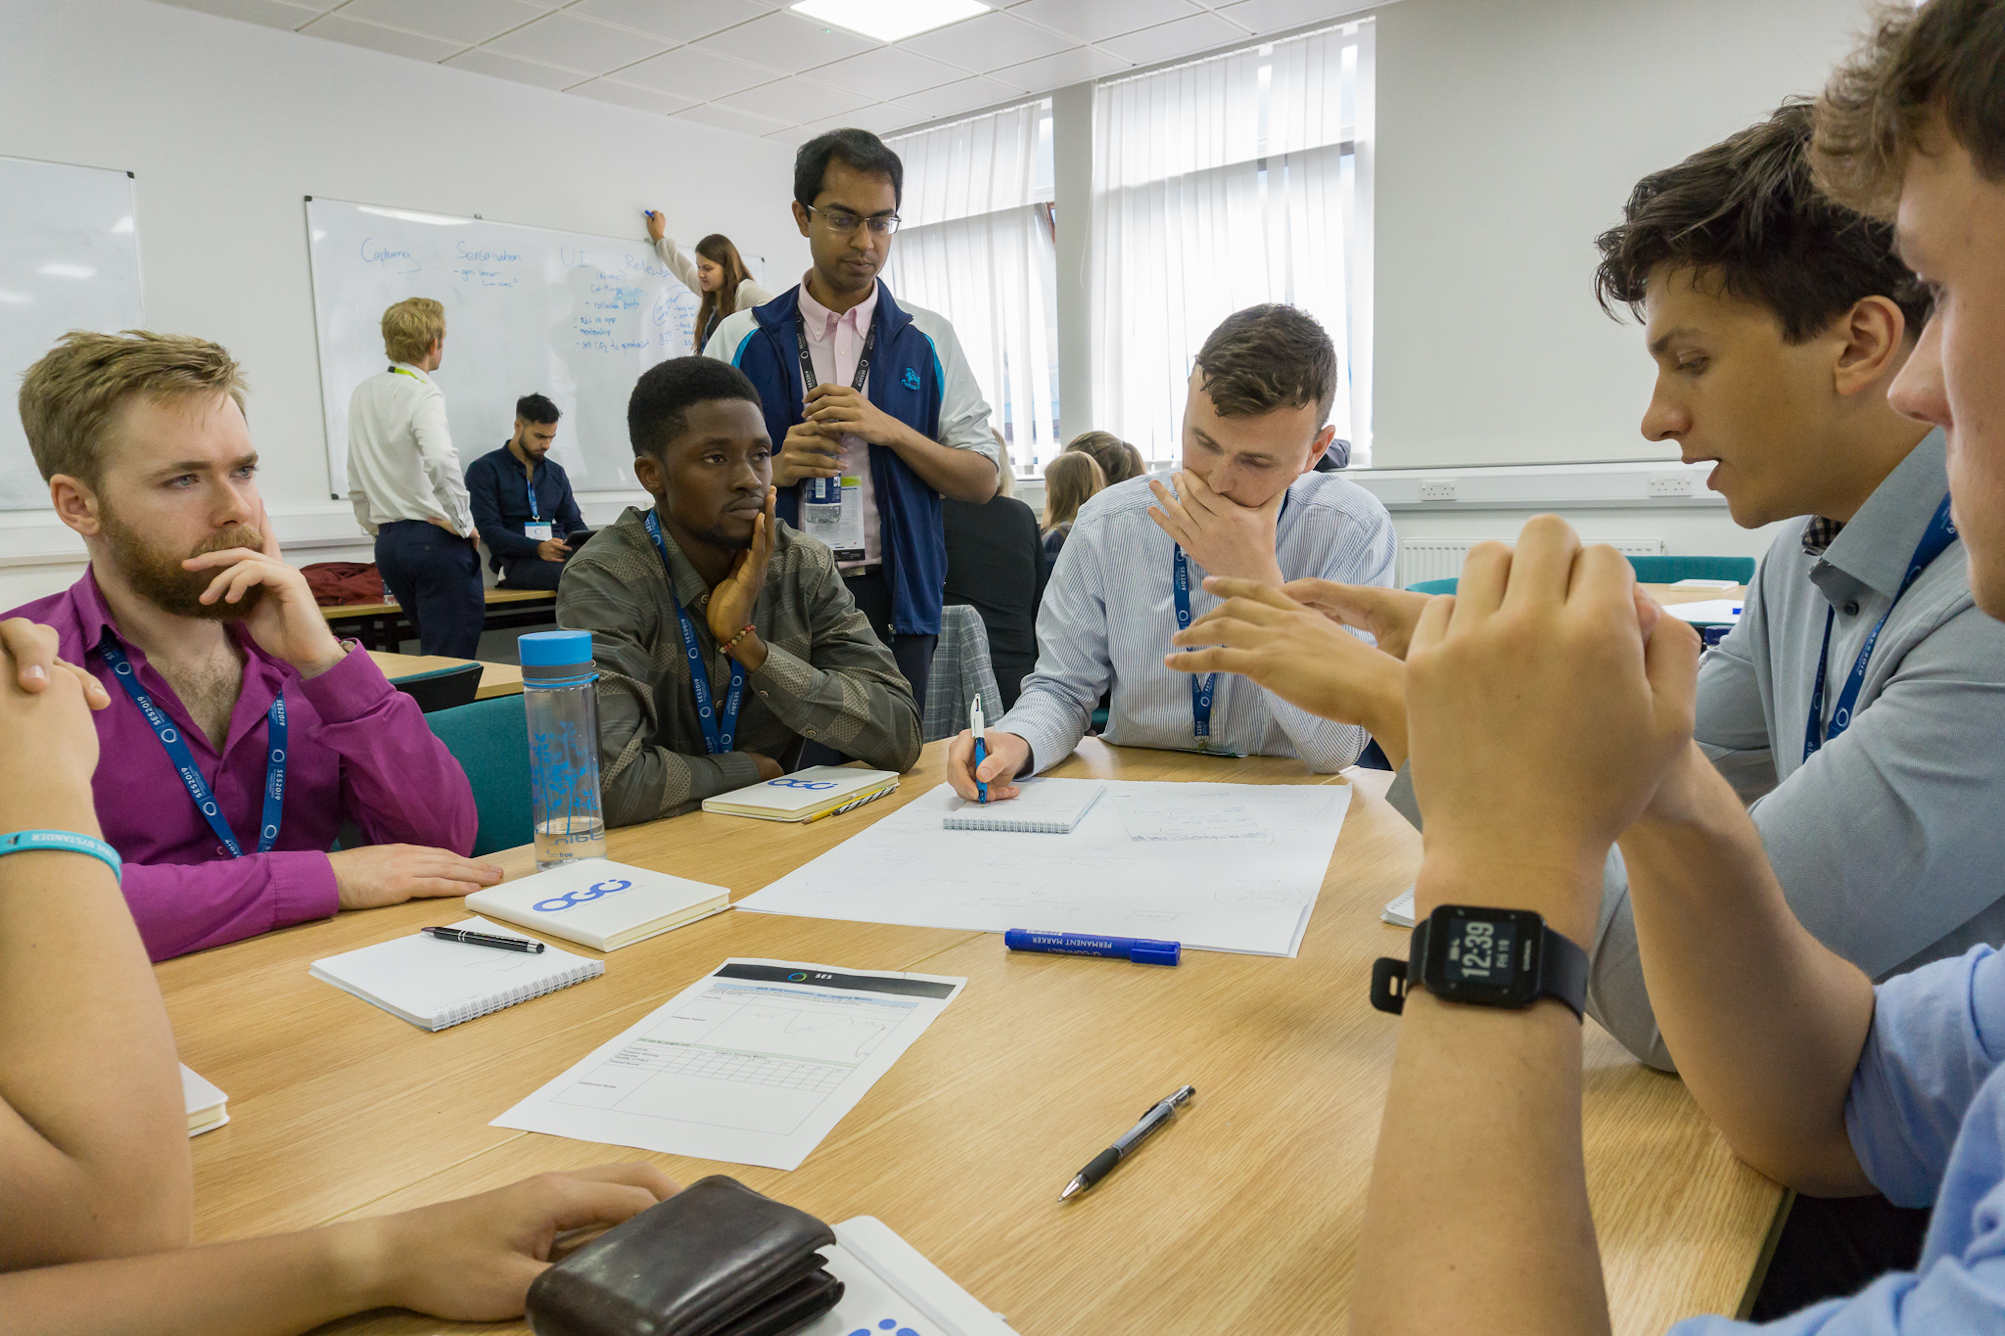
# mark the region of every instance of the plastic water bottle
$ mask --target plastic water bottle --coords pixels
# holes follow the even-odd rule
[[[536,862],[540,870],[582,858],[605,856],[606,844],[599,775],[598,726],[591,635],[587,630],[528,633],[518,637],[530,755],[531,810]]]

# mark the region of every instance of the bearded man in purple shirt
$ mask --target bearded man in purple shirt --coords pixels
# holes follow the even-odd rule
[[[458,896],[500,880],[500,868],[462,858],[475,839],[477,816],[465,772],[426,725],[414,700],[392,688],[371,659],[334,638],[299,571],[283,561],[255,481],[258,459],[247,429],[239,369],[224,348],[197,338],[134,333],[71,333],[26,373],[19,399],[25,433],[59,518],[84,539],[91,565],[76,585],[7,614],[55,629],[63,659],[90,672],[109,702],[96,716],[102,754],[92,783],[105,834],[126,862],[121,885],[152,959],[159,960],[348,909],[395,904],[417,896]],[[367,846],[327,853],[346,820],[361,827]]]

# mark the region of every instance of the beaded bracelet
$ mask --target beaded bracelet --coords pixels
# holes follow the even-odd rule
[[[755,626],[748,623],[720,646],[720,652],[728,654],[748,635],[755,631]]]
[[[24,852],[71,852],[97,858],[109,866],[116,880],[122,873],[122,861],[114,848],[102,840],[75,832],[51,829],[36,829],[19,831],[0,836],[0,856]]]

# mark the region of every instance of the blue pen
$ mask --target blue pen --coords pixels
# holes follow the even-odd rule
[[[1174,966],[1180,963],[1181,946],[1179,942],[1085,934],[1042,932],[1012,928],[1004,933],[1005,945],[1010,950],[1126,959],[1132,962]]]
[[[987,755],[985,736],[985,722],[980,700],[978,695],[971,705],[970,728],[973,739],[973,769],[977,775]],[[976,778],[979,802],[986,804],[988,800],[987,784]]]

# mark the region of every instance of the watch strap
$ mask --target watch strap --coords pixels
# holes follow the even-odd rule
[[[1584,1022],[1590,962],[1585,949],[1544,923],[1541,917],[1538,976],[1533,1001],[1551,996],[1565,1005]],[[1392,957],[1380,957],[1374,964],[1370,998],[1375,1008],[1395,1014],[1402,1012],[1406,993],[1423,986],[1432,917],[1421,917],[1413,927],[1407,961]],[[1478,1005],[1472,999],[1460,1000]]]

